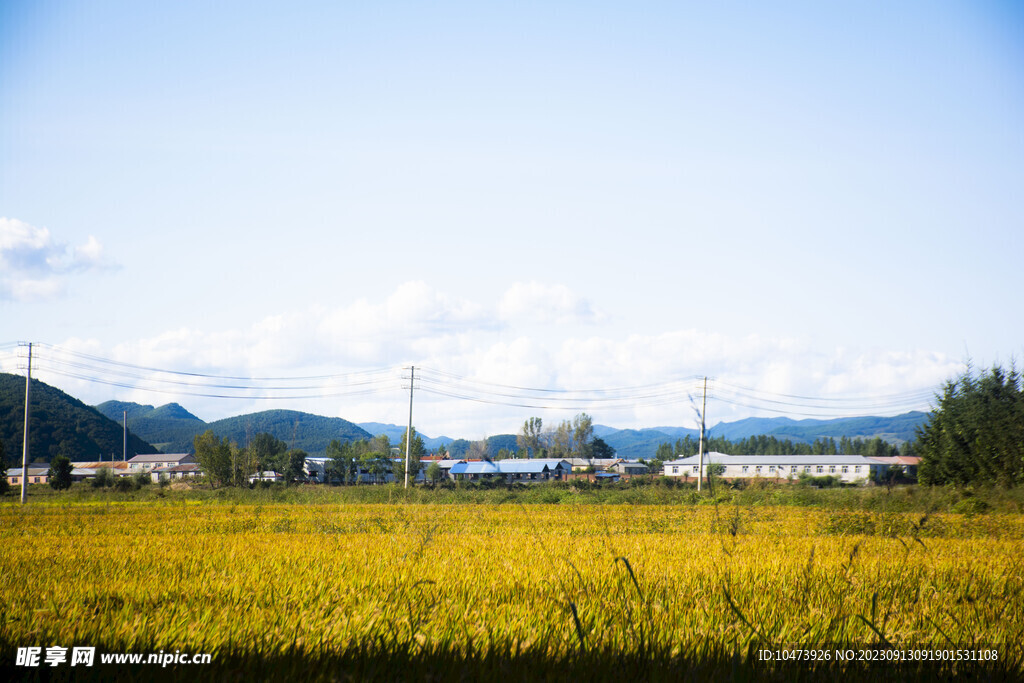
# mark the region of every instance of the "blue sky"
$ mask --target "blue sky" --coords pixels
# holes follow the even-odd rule
[[[149,367],[246,377],[293,376],[418,365],[482,382],[564,390],[641,386],[699,374],[773,395],[864,399],[847,412],[874,412],[889,397],[936,386],[971,357],[979,365],[1008,361],[1024,352],[1021,261],[1024,167],[1024,13],[1010,3],[458,3],[171,3],[15,2],[0,11],[0,342],[33,341]],[[401,390],[317,400],[247,401],[131,391],[48,372],[43,358],[39,376],[92,403],[115,398],[158,404],[175,399],[207,419],[268,407],[295,408],[357,420],[404,422],[408,403]],[[535,409],[425,395],[415,420],[423,432],[472,437],[514,429]],[[588,409],[598,422],[626,427],[692,423],[688,403]],[[777,403],[709,407],[709,420],[736,419]],[[550,423],[574,410],[542,412]],[[15,351],[0,360],[16,370]]]

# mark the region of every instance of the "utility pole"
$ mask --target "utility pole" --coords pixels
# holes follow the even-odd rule
[[[127,445],[127,424],[126,409],[123,413],[123,461],[127,462],[126,461]]]
[[[29,451],[29,426],[30,404],[31,374],[32,352],[32,343],[28,343],[28,361],[26,377],[25,394],[25,408],[23,438],[22,480],[21,494],[20,503],[25,504],[27,500],[27,487]]]
[[[406,436],[405,473],[404,487],[408,488],[409,477],[410,457],[412,434],[413,398],[413,394],[414,376],[415,370],[414,366],[410,366],[411,373],[410,376],[410,387],[409,418]]]
[[[706,398],[707,396],[707,379],[705,376],[704,381],[702,407],[700,416],[701,418],[699,445],[698,478],[698,491],[701,491],[702,485],[702,481],[704,474],[704,449],[705,427]]]

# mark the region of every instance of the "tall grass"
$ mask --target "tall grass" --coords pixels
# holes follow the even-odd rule
[[[0,658],[11,674],[12,649],[28,645],[93,645],[111,652],[189,651],[214,653],[215,666],[170,671],[193,678],[486,678],[681,679],[816,676],[894,678],[985,674],[996,678],[1021,676],[1024,635],[1024,516],[1001,514],[975,515],[743,505],[736,500],[716,506],[347,504],[206,503],[183,498],[148,502],[101,501],[0,507],[1,576]],[[998,648],[1000,660],[988,664],[890,665],[760,662],[755,653],[766,646],[857,648],[886,646]],[[154,672],[142,667],[115,673],[145,678]]]

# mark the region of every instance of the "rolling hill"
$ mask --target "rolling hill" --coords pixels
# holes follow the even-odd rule
[[[206,423],[174,402],[157,408],[152,406],[118,401],[108,401],[95,407],[99,412],[120,423],[123,415],[127,414],[128,429],[164,452],[185,452],[167,448],[173,444],[190,443],[193,437],[207,429]]]
[[[63,454],[73,460],[121,459],[123,452],[123,429],[121,424],[64,392],[35,379],[32,384],[29,434],[30,460],[49,462],[58,455]],[[23,440],[25,378],[0,372],[0,439],[3,443],[8,466],[20,466]],[[130,431],[127,445],[129,458],[137,454],[157,453],[157,449]]]
[[[207,423],[174,402],[159,407],[114,401],[108,401],[96,407],[102,414],[119,419],[127,410],[129,430],[135,432],[167,453],[191,451],[194,437],[211,429],[218,436],[244,445],[249,438],[259,433],[269,433],[292,447],[304,450],[311,455],[323,454],[331,440],[337,439],[343,442],[373,437],[373,435],[350,422],[340,418],[330,418],[292,410],[271,410],[233,417]]]

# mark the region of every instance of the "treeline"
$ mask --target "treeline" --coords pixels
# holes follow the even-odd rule
[[[193,447],[196,460],[208,480],[215,486],[247,486],[252,476],[260,477],[265,471],[283,475],[286,482],[295,482],[304,478],[306,452],[299,449],[288,449],[287,445],[269,433],[258,433],[245,448],[226,437],[218,438],[211,428],[193,438]]]
[[[326,482],[335,485],[345,485],[369,482],[378,483],[386,480],[389,474],[397,480],[405,480],[405,464],[407,431],[403,435],[397,447],[397,454],[393,455],[389,438],[385,435],[343,443],[336,440],[331,441],[327,448],[326,455],[330,459],[325,468]],[[427,454],[423,440],[413,427],[413,438],[409,448],[409,480],[414,481],[421,468],[421,458]]]
[[[1008,370],[995,366],[985,373],[975,374],[970,367],[960,376],[946,383],[937,408],[918,432],[917,447],[922,457],[919,478],[922,483],[941,485],[993,484],[1008,487],[1024,483],[1024,379],[1014,366]]]
[[[516,437],[517,452],[515,457],[526,458],[613,458],[616,451],[601,438],[593,436],[593,418],[586,413],[579,413],[571,420],[563,420],[555,428],[545,428],[541,417],[532,417],[526,420]]]
[[[489,437],[476,441],[457,439],[438,450],[438,454],[456,459],[488,460],[554,458],[613,458],[616,451],[602,439],[593,435],[593,419],[587,413],[579,413],[571,420],[563,420],[554,427],[545,427],[541,417],[528,417],[517,435],[506,434]]]
[[[904,456],[916,454],[914,442],[906,442],[901,445],[892,444],[878,437],[868,439],[843,437],[839,440],[829,437],[816,439],[813,443],[798,442],[769,435],[759,435],[733,441],[720,437],[711,437],[705,439],[705,452],[717,452],[730,455],[862,455],[870,457]],[[665,461],[699,454],[699,439],[688,435],[674,443],[662,443],[657,447],[655,459]]]
[[[264,480],[269,473],[280,475],[287,484],[307,481],[306,452],[300,449],[291,449],[281,440],[269,433],[259,433],[252,438],[247,447],[241,447],[226,437],[218,438],[211,429],[194,438],[193,443],[196,459],[207,478],[214,486],[248,486],[253,479]],[[405,474],[405,433],[397,448],[401,457],[395,457],[389,438],[385,435],[342,443],[339,439],[331,440],[326,450],[327,463],[325,467],[326,483],[336,484],[377,483],[386,481],[389,475],[402,480]],[[413,430],[413,439],[410,449],[410,478],[414,479],[420,468],[420,460],[426,453],[422,438]]]

